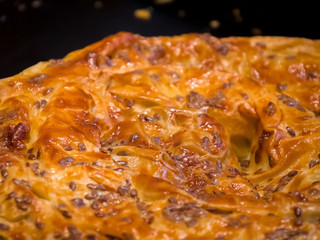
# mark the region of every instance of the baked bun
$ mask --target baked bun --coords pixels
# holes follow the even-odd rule
[[[189,34],[171,37],[144,37],[134,34],[122,32],[68,55],[64,59],[41,62],[12,77],[0,80],[0,239],[77,239],[150,240],[295,239],[320,239],[320,83],[320,41],[297,38],[275,37],[234,37],[219,39],[207,34]]]

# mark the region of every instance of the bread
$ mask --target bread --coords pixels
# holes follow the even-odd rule
[[[297,38],[275,37],[234,37],[218,39],[207,34],[189,34],[171,37],[143,37],[132,33],[121,32],[83,49],[71,53],[63,59],[41,62],[12,77],[0,80],[0,239],[89,239],[158,240],[287,239],[320,239],[320,83],[320,41]]]

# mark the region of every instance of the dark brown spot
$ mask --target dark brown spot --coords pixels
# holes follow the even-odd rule
[[[312,116],[301,116],[303,117],[299,117],[299,119],[304,120],[308,120],[312,118]]]
[[[29,154],[31,155],[28,155],[28,159],[31,160],[35,160],[36,158],[37,157],[33,154]]]
[[[9,230],[9,226],[2,223],[0,223],[0,230],[5,231]]]
[[[257,42],[254,44],[258,47],[262,48],[266,48],[267,46],[268,45],[264,42]]]
[[[318,78],[318,73],[315,71],[309,71],[311,70],[307,71],[307,80],[314,80]]]
[[[14,178],[13,177],[12,181],[14,184],[20,186],[21,184],[21,183],[18,179]]]
[[[105,217],[105,213],[99,212],[95,212],[95,216],[99,218]]]
[[[92,234],[88,234],[87,236],[86,234],[86,239],[89,240],[95,240],[99,238],[97,236]]]
[[[209,152],[211,152],[210,145],[210,139],[207,137],[203,137],[202,140],[202,145],[203,149],[204,149]]]
[[[71,146],[67,146],[69,145],[63,147],[65,148],[62,148],[66,151],[71,151],[75,149]]]
[[[61,213],[65,218],[71,218],[72,216],[70,212],[66,210],[62,210]]]
[[[229,83],[224,83],[222,84],[222,88],[227,89],[233,86],[235,84],[232,82],[227,82]]]
[[[205,106],[206,106],[206,100],[204,96],[194,91],[191,91],[186,97],[187,102],[187,106],[190,108],[194,108],[199,109]]]
[[[41,108],[40,107],[40,102],[38,101],[36,101],[33,106],[34,107],[37,109]]]
[[[267,114],[270,116],[274,115],[274,114],[276,111],[275,107],[273,102],[269,102],[267,107],[266,110]]]
[[[180,102],[182,102],[184,100],[183,96],[179,95],[176,95],[176,100]]]
[[[272,156],[268,155],[268,159],[270,168],[273,168],[275,164],[275,162]]]
[[[35,224],[36,228],[40,230],[45,228],[45,224],[39,221],[35,222]]]
[[[2,177],[5,179],[7,178],[9,174],[8,175],[8,170],[6,169],[2,169],[1,172]]]
[[[318,190],[313,188],[314,189],[310,189],[309,192],[310,195],[316,195],[320,192]]]
[[[86,151],[86,147],[84,143],[79,143],[78,148],[80,152],[85,152]]]
[[[294,209],[294,213],[296,217],[300,217],[302,214],[302,209],[299,207],[295,207]]]
[[[298,171],[290,171],[289,173],[280,179],[276,188],[274,191],[275,192],[282,190],[298,173]]]
[[[63,234],[61,232],[57,231],[56,230],[53,234],[53,237],[56,239],[64,237],[63,236]]]
[[[136,133],[132,135],[131,134],[129,141],[132,142],[138,141],[137,140],[139,137],[139,135],[140,134]]]
[[[126,185],[127,186],[122,186],[118,187],[117,192],[121,195],[119,196],[123,196],[127,195],[127,194],[130,190],[130,186]]]
[[[39,74],[31,78],[28,82],[29,83],[34,86],[40,87],[43,83],[45,79],[49,77],[49,75],[45,74]]]
[[[75,184],[72,180],[70,183],[69,181],[69,188],[73,191],[75,191],[77,187],[76,182]]]
[[[190,220],[185,222],[186,226],[189,227],[194,227],[197,223],[197,219],[193,218]]]
[[[44,100],[44,99],[40,101],[40,108],[44,108],[47,104],[47,100]]]
[[[160,76],[158,74],[154,74],[150,76],[150,78],[156,81],[160,81]]]
[[[127,161],[115,161],[116,164],[121,166],[125,166],[129,164],[128,163]]]
[[[287,125],[286,129],[289,134],[293,137],[297,136],[296,135],[293,129],[288,126]]]
[[[70,225],[66,228],[68,228],[69,234],[69,239],[81,239],[81,235],[82,235],[77,229],[74,225]]]
[[[216,48],[214,48],[216,52],[224,56],[228,54],[229,49],[227,45],[221,44],[218,45],[214,47]]]
[[[13,129],[12,134],[12,140],[13,142],[16,141],[24,139],[29,132],[30,131],[30,127],[26,124],[22,123],[17,124]]]
[[[284,59],[287,60],[292,60],[296,59],[296,56],[290,55],[292,56],[288,56]]]
[[[226,100],[226,98],[223,92],[220,91],[218,92],[212,97],[207,100],[208,105],[211,107],[220,108],[220,109],[224,108],[224,103],[222,102]]]
[[[244,99],[247,100],[249,99],[249,96],[245,93],[243,93],[241,94]]]
[[[153,118],[144,114],[140,114],[139,116],[139,120],[141,121],[148,122],[153,122]]]
[[[95,210],[98,210],[99,208],[99,203],[97,201],[93,201],[91,205],[91,208]]]
[[[312,159],[309,164],[309,168],[312,168],[317,165],[320,164],[320,160]]]
[[[53,92],[54,88],[50,87],[50,88],[45,89],[43,93],[43,95],[47,95]]]
[[[283,91],[287,88],[287,84],[285,82],[284,84],[278,83],[277,86],[277,90],[279,91]]]
[[[71,200],[74,206],[77,207],[84,207],[85,205],[84,200],[80,198],[75,198]]]
[[[296,236],[302,235],[306,235],[309,233],[306,231],[296,231],[284,228],[279,228],[281,229],[278,229],[273,232],[269,232],[265,233],[265,240],[270,240],[287,239],[291,239]]]
[[[180,77],[178,73],[173,71],[171,71],[170,74],[174,79],[180,79]]]
[[[71,164],[74,160],[74,158],[70,156],[66,157],[60,160],[59,162],[60,166],[70,166]]]
[[[14,191],[10,192],[8,195],[7,193],[6,200],[8,200],[16,197],[17,194],[16,191]]]
[[[89,200],[96,199],[98,196],[97,192],[91,192],[93,193],[89,193],[84,196],[85,199]]]
[[[133,198],[137,197],[138,195],[138,193],[136,189],[132,189],[130,192],[130,196]]]
[[[221,146],[222,144],[222,140],[220,134],[218,132],[214,132],[213,135],[213,145],[217,147]]]
[[[128,154],[129,153],[123,150],[118,152],[117,151],[117,156],[127,156]]]
[[[294,225],[299,227],[300,226],[303,224],[303,220],[301,216],[296,218],[295,217],[294,224]]]
[[[134,106],[134,101],[131,99],[126,99],[125,103],[126,101],[126,105],[129,109],[130,108]]]
[[[166,219],[173,222],[183,222],[187,223],[191,217],[191,219],[201,218],[206,216],[206,214],[205,210],[200,207],[196,206],[196,203],[184,203],[183,205],[177,204],[171,204],[167,206],[163,209],[163,214]]]
[[[151,64],[154,65],[158,63],[158,59],[159,60],[165,57],[165,50],[163,46],[159,45],[157,46],[151,46],[149,50],[150,50],[150,57],[148,59]]]

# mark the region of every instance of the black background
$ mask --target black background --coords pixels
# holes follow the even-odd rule
[[[129,31],[146,36],[171,35],[194,32],[209,32],[218,37],[237,36],[270,35],[303,37],[316,39],[320,38],[319,17],[317,1],[236,1],[208,1],[198,0],[194,1],[176,0],[171,3],[163,5],[156,4],[151,0],[100,0],[97,4],[97,0],[0,0],[0,79],[18,73],[22,70],[40,61],[56,58],[62,58],[69,52],[83,47],[119,31]],[[134,9],[149,8],[152,13],[152,19],[145,21],[134,17]],[[212,19],[220,21],[220,27],[216,29],[210,28],[209,23]],[[239,9],[241,14],[240,20],[233,13],[235,8]],[[183,18],[178,16],[178,10],[182,10],[187,14]]]

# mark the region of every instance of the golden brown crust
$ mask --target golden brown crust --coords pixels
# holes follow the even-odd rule
[[[39,63],[15,76],[0,80],[0,238],[15,239],[182,239],[190,240],[233,239],[320,239],[320,162],[319,158],[320,134],[320,104],[320,41],[304,39],[277,37],[230,38],[218,39],[206,34],[189,34],[180,36],[147,38],[124,32],[106,38],[99,42],[70,54],[63,59]]]

